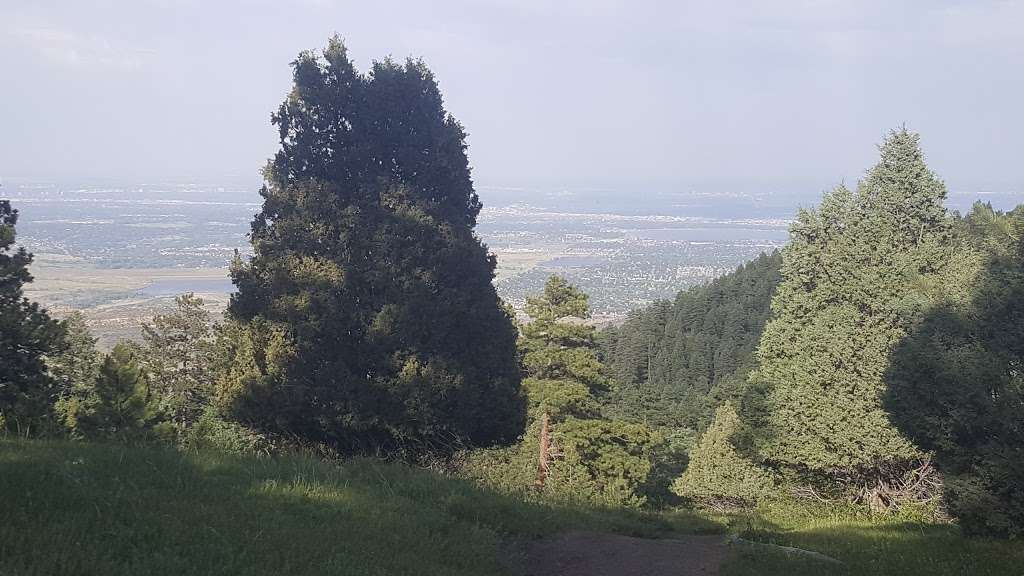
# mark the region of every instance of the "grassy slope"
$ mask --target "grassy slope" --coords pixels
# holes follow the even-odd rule
[[[663,518],[626,511],[606,511],[536,505],[481,490],[467,483],[402,466],[361,459],[337,465],[300,457],[259,460],[213,453],[185,454],[159,448],[53,442],[0,440],[0,576],[59,574],[250,574],[463,574],[504,574],[496,560],[503,537],[534,537],[573,528],[655,536],[679,528],[716,530],[717,525],[691,517]]]
[[[797,576],[826,574],[838,576],[896,576],[907,575],[950,576],[959,575],[982,576],[1024,576],[1024,542],[965,538],[956,526],[917,522],[882,516],[873,518],[853,510],[839,510],[813,506],[802,509],[790,506],[761,507],[754,513],[723,519],[729,526],[729,531],[749,540],[816,551],[840,560],[844,565],[838,567],[789,555],[740,546],[740,552],[725,567],[725,575]]]
[[[0,439],[0,576],[66,574],[295,574],[452,574],[479,575],[504,573],[498,561],[502,539],[537,537],[573,528],[647,536],[722,530],[722,523],[745,538],[819,551],[845,562],[840,568],[741,546],[724,571],[726,575],[800,576],[804,574],[897,575],[1024,575],[1024,543],[964,539],[954,527],[864,517],[820,509],[762,508],[757,513],[709,521],[684,513],[653,516],[624,510],[610,511],[531,504],[425,471],[369,460],[356,460],[338,465],[301,457],[254,459],[213,453],[183,454],[162,448]]]

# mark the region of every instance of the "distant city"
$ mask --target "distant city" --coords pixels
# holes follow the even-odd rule
[[[755,194],[700,192],[634,192],[535,190],[478,186],[484,206],[476,231],[498,258],[496,286],[504,299],[520,310],[528,296],[538,292],[549,275],[562,274],[589,293],[597,322],[616,322],[631,310],[656,300],[671,298],[681,289],[709,280],[764,252],[782,247],[787,240],[789,223],[799,207],[814,205],[819,196],[770,192]],[[215,307],[224,307],[232,287],[225,270],[236,251],[243,257],[249,254],[248,233],[251,219],[261,203],[255,187],[151,184],[127,186],[82,186],[8,181],[0,191],[20,212],[17,241],[37,255],[30,295],[60,314],[81,309],[103,341],[132,336],[139,322],[169,305],[171,296],[184,292],[200,293]],[[977,199],[1007,208],[1023,200],[1019,193],[952,193],[948,206],[962,211]]]

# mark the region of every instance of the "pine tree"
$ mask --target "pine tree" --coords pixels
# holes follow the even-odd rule
[[[281,148],[265,170],[264,205],[252,224],[253,258],[235,265],[232,273],[238,289],[229,312],[251,333],[243,334],[220,394],[238,419],[261,428],[357,449],[424,441],[440,449],[457,441],[483,445],[513,441],[522,431],[524,412],[515,346],[516,332],[492,285],[495,260],[472,232],[481,206],[470,179],[464,130],[445,110],[435,79],[422,61],[377,61],[368,75],[356,72],[340,39],[333,38],[321,56],[307,51],[294,62],[294,88],[272,119],[279,129]]]
[[[64,330],[63,345],[58,352],[47,356],[46,361],[49,371],[56,382],[57,398],[55,406],[58,418],[64,429],[73,436],[78,436],[78,414],[94,390],[101,360],[96,345],[97,340],[91,334],[85,322],[84,316],[79,312],[74,312],[60,322]]]
[[[519,343],[527,378],[523,383],[530,407],[531,419],[538,422],[538,471],[535,485],[539,489],[544,489],[550,470],[552,455],[551,424],[572,417],[590,418],[598,415],[599,407],[593,394],[603,388],[604,382],[600,363],[596,355],[595,329],[583,322],[589,317],[588,297],[561,277],[553,276],[546,282],[542,296],[528,299],[526,309],[531,321],[522,327],[522,334]]]
[[[45,426],[50,419],[56,392],[56,384],[47,372],[44,357],[59,349],[62,333],[61,326],[36,303],[31,302],[23,296],[23,286],[33,280],[28,269],[33,257],[23,248],[15,248],[15,228],[19,212],[13,209],[8,200],[0,200],[0,428],[24,434]]]
[[[205,308],[203,300],[190,293],[178,296],[175,300],[176,309],[172,313],[158,315],[142,326],[144,347],[141,354],[143,367],[152,386],[152,393],[161,414],[169,420],[180,434],[201,416],[213,393],[214,365],[216,352],[214,334],[209,313]]]
[[[594,327],[584,322],[590,315],[587,295],[561,277],[553,276],[547,282],[542,296],[527,299],[526,311],[531,320],[521,328],[520,348],[527,377],[523,382],[530,408],[529,448],[536,442],[538,458],[537,489],[571,492],[578,498],[594,501],[637,504],[644,500],[638,492],[651,471],[653,450],[661,439],[645,425],[601,418],[598,397],[608,390],[608,382],[598,357]]]
[[[601,356],[616,384],[605,410],[609,415],[672,430],[704,430],[716,407],[726,400],[738,401],[744,395],[746,377],[754,365],[754,351],[769,314],[771,297],[778,283],[781,257],[776,253],[766,254],[707,284],[681,291],[673,302],[660,302],[633,313],[622,326],[605,330],[600,334]]]
[[[861,483],[879,482],[885,470],[913,460],[920,454],[912,443],[893,426],[881,403],[887,387],[884,377],[893,348],[931,299],[928,288],[951,256],[953,231],[944,210],[945,187],[925,166],[917,135],[904,130],[893,132],[881,147],[881,159],[853,193],[842,186],[824,197],[818,209],[801,211],[791,229],[791,243],[783,250],[782,281],[771,304],[773,317],[764,330],[758,351],[759,367],[750,378],[755,387],[767,390],[767,411],[761,444],[762,455],[778,465],[846,478]]]
[[[144,438],[148,435],[156,413],[150,397],[148,384],[139,364],[137,347],[122,342],[117,344],[102,362],[93,392],[78,417],[79,426],[84,435],[91,438],[112,438],[122,440],[135,440]]]

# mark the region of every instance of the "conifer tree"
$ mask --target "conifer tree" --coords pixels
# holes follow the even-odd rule
[[[886,390],[885,374],[893,348],[930,301],[929,288],[951,255],[951,225],[942,205],[946,195],[944,184],[928,170],[919,147],[919,136],[904,130],[893,132],[881,147],[881,159],[852,193],[842,186],[824,197],[819,208],[801,211],[791,229],[791,242],[783,251],[782,280],[772,303],[773,318],[766,327],[758,350],[760,364],[750,381],[767,391],[767,411],[760,448],[764,457],[779,465],[869,483],[878,482],[887,469],[911,461],[919,455],[914,445],[893,426],[881,402]]]
[[[965,276],[973,288],[968,298],[951,298],[938,302],[897,347],[887,377],[890,387],[886,396],[886,408],[891,411],[895,424],[922,448],[934,454],[935,465],[945,478],[943,490],[947,506],[967,533],[1006,536],[1024,535],[1024,338],[1024,207],[1005,215],[979,203],[963,222],[968,236],[960,251],[982,254],[981,266],[973,271],[970,266],[954,268],[943,277],[944,284],[958,285]]]
[[[638,503],[643,500],[638,491],[652,469],[652,451],[660,438],[645,425],[601,418],[598,396],[606,393],[609,385],[598,357],[594,327],[584,322],[590,315],[587,295],[561,277],[553,276],[547,282],[542,296],[528,299],[526,311],[532,320],[521,328],[520,348],[527,378],[522,382],[528,398],[531,422],[525,447],[537,446],[538,470],[535,487],[544,491],[550,481],[557,485],[556,490],[573,491],[578,498],[617,503]]]
[[[281,149],[265,169],[264,204],[252,225],[253,258],[235,265],[232,273],[238,289],[229,310],[249,333],[242,334],[220,394],[236,417],[259,428],[357,449],[414,442],[448,446],[457,441],[482,445],[513,441],[522,431],[524,414],[513,326],[491,283],[496,262],[472,231],[481,205],[472,185],[463,128],[445,109],[434,76],[421,61],[378,61],[367,75],[356,71],[341,40],[333,38],[322,54],[303,52],[293,64],[294,88],[272,119],[279,130]]]
[[[62,333],[59,323],[54,320],[36,303],[31,302],[23,296],[23,286],[33,280],[27,269],[33,258],[25,249],[15,247],[15,228],[19,212],[13,209],[8,200],[0,200],[0,427],[19,433],[26,434],[45,425],[51,416],[56,393],[56,384],[47,372],[44,356],[59,349]]]
[[[47,356],[46,361],[49,370],[56,383],[57,391],[56,410],[58,419],[65,429],[74,436],[78,435],[78,426],[77,419],[80,411],[94,390],[101,362],[100,354],[96,348],[96,340],[88,329],[83,315],[76,311],[61,321],[64,331],[63,344],[58,352]]]
[[[106,355],[101,365],[94,389],[77,418],[80,429],[85,436],[93,438],[114,438],[122,440],[132,440],[144,438],[155,418],[156,412],[150,397],[148,383],[138,361],[138,348],[123,342],[117,344],[111,352]]]
[[[142,351],[142,365],[151,383],[153,396],[161,413],[180,433],[200,417],[213,393],[213,385],[215,357],[215,341],[209,313],[205,308],[203,300],[190,293],[175,297],[175,311],[158,315],[142,326],[144,347]]]
[[[672,302],[659,302],[633,313],[621,326],[606,329],[600,334],[602,359],[617,383],[605,413],[631,421],[644,422],[660,428],[702,430],[707,426],[716,407],[726,400],[738,401],[744,394],[746,377],[755,364],[754,351],[770,312],[771,297],[779,281],[780,254],[765,254],[706,284],[681,291]]]
[[[740,504],[751,503],[770,495],[773,488],[773,481],[769,473],[738,452],[735,443],[742,426],[739,416],[730,402],[726,402],[716,410],[711,424],[701,437],[695,449],[690,452],[689,464],[684,473],[673,483],[672,490],[678,495],[711,504]]]

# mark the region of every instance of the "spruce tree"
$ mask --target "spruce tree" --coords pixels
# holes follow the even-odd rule
[[[767,408],[760,448],[764,457],[779,465],[873,485],[892,467],[897,468],[919,456],[918,450],[892,423],[881,402],[886,390],[885,374],[895,345],[930,301],[929,289],[950,257],[952,242],[951,225],[942,205],[946,195],[944,184],[926,167],[917,135],[902,129],[892,133],[882,145],[880,161],[859,184],[855,193],[841,187],[824,197],[819,208],[801,211],[791,229],[791,242],[783,251],[782,280],[772,302],[772,316],[758,346],[759,367],[751,377],[753,385],[767,394]]]
[[[293,64],[294,88],[273,117],[282,147],[265,169],[264,204],[252,225],[253,258],[235,265],[232,273],[238,289],[230,304],[230,314],[248,330],[233,348],[238,354],[222,381],[221,397],[237,418],[260,428],[355,449],[424,442],[440,447],[465,442],[481,445],[513,441],[522,431],[524,412],[515,346],[516,332],[491,283],[496,262],[472,231],[481,205],[471,182],[463,128],[445,109],[434,76],[421,61],[378,61],[367,75],[356,71],[342,42],[335,37],[321,54],[303,52]]]
[[[0,428],[24,434],[40,429],[50,420],[57,385],[47,372],[44,356],[59,350],[62,333],[61,326],[36,303],[31,302],[23,296],[23,286],[33,280],[27,269],[33,258],[25,249],[15,247],[15,228],[19,212],[13,209],[8,200],[0,200]]]

